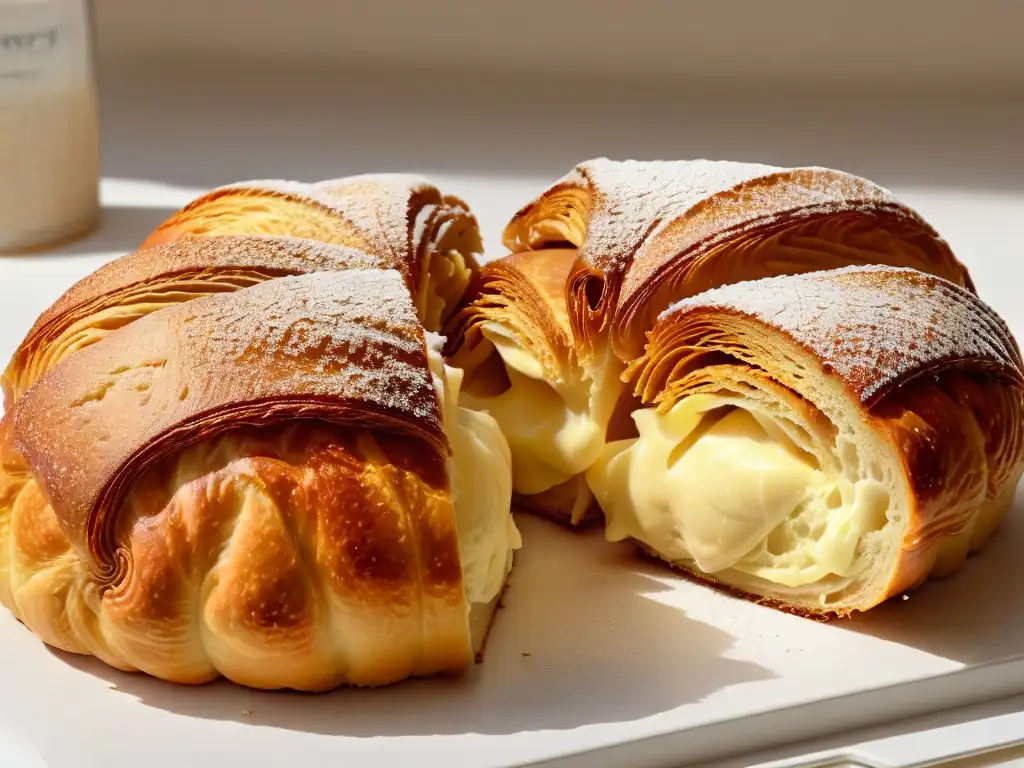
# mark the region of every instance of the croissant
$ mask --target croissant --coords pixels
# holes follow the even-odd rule
[[[144,240],[138,252],[109,263],[68,291],[37,320],[0,378],[7,408],[36,378],[65,356],[143,315],[170,304],[213,293],[242,288],[273,277],[348,267],[374,267],[401,271],[415,299],[419,317],[429,332],[436,332],[459,304],[477,268],[482,244],[476,219],[459,197],[444,194],[420,176],[383,174],[330,180],[313,184],[287,181],[240,182],[215,189],[176,212]]]
[[[376,257],[378,267],[398,269],[408,280],[421,319],[429,331],[437,331],[456,309],[477,266],[482,244],[477,222],[465,202],[453,195],[445,195],[422,177],[404,174],[377,174],[341,178],[310,184],[279,180],[242,182],[220,187],[198,198],[163,222],[142,244],[143,249],[187,236],[242,234],[289,235],[360,249]]]
[[[511,255],[482,266],[469,289],[466,304],[448,321],[446,350],[452,365],[464,370],[462,404],[491,413],[502,427],[512,449],[514,490],[520,502],[557,520],[577,524],[601,520],[584,475],[601,454],[611,429],[632,429],[629,414],[638,404],[620,379],[627,363],[643,354],[647,336],[659,314],[673,302],[724,285],[778,275],[871,264],[907,267],[942,277],[973,292],[972,279],[945,242],[921,217],[879,186],[850,174],[823,168],[788,169],[726,161],[622,162],[599,159],[583,163],[514,215],[502,238]]]
[[[984,544],[1005,514],[1024,469],[1024,376],[1019,350],[1004,322],[972,293],[946,280],[904,268],[868,266],[762,279],[714,289],[671,305],[657,320],[644,353],[629,365],[624,376],[643,404],[633,414],[635,436],[610,442],[586,476],[607,518],[608,539],[630,539],[701,579],[801,614],[826,617],[865,610],[922,582],[927,576],[948,575]]]
[[[222,676],[253,687],[320,691],[343,685],[382,685],[412,676],[464,669],[481,650],[520,539],[510,514],[510,451],[493,418],[457,406],[462,373],[443,364],[438,336],[423,328],[432,312],[436,323],[472,276],[480,238],[471,215],[448,201],[395,205],[394,184],[376,182],[383,198],[370,226],[354,227],[355,201],[374,206],[365,179],[345,203],[308,205],[321,228],[288,227],[297,212],[268,225],[262,202],[239,203],[230,215],[232,233],[157,230],[140,251],[113,262],[73,287],[40,318],[16,352],[3,377],[6,413],[0,425],[0,600],[47,644],[172,681],[194,684]],[[375,252],[338,245],[347,232],[366,237]],[[378,236],[406,226],[405,249]],[[428,302],[416,292],[422,284],[436,291]]]

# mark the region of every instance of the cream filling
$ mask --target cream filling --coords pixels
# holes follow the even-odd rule
[[[510,383],[509,388],[497,395],[480,395],[464,389],[460,403],[475,411],[486,411],[496,420],[508,441],[512,455],[514,490],[527,496],[539,493],[561,484],[585,471],[600,456],[611,408],[602,407],[605,402],[614,403],[613,397],[600,397],[601,403],[595,402],[595,389],[589,380],[560,384],[558,389],[546,379],[541,363],[517,343],[511,333],[500,324],[488,322],[481,326],[482,335],[494,345],[504,364]]]
[[[821,466],[805,444],[807,435],[748,401],[736,408],[737,399],[697,394],[681,401],[665,414],[646,408],[633,413],[640,437],[610,444],[586,477],[607,518],[607,536],[610,540],[637,539],[671,562],[690,563],[727,583],[748,586],[760,580],[801,593],[832,591],[853,580],[868,566],[867,558],[860,557],[862,539],[884,526],[890,496],[878,480],[845,477],[839,466],[832,470]]]
[[[444,365],[435,344],[429,350],[430,363],[444,407],[445,427],[452,449],[449,470],[454,496],[454,510],[458,532],[465,593],[470,604],[486,604],[498,597],[511,570],[514,551],[522,546],[522,539],[511,514],[512,462],[508,444],[495,420],[484,413],[476,413],[458,405],[463,371]],[[437,375],[443,369],[444,377]]]

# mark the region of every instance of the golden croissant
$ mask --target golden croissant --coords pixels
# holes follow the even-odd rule
[[[343,685],[381,685],[413,676],[465,669],[480,651],[520,540],[510,514],[511,485],[509,448],[492,418],[457,406],[461,373],[444,365],[434,329],[455,306],[475,270],[480,241],[474,219],[461,204],[425,183],[392,176],[313,185],[243,185],[246,193],[216,191],[178,213],[136,253],[113,262],[74,286],[38,320],[4,373],[5,415],[0,425],[0,600],[47,644],[176,682],[197,683],[223,676],[249,686],[320,691]]]
[[[512,498],[564,523],[604,522],[608,539],[628,540],[698,579],[807,616],[825,617],[865,610],[931,576],[950,573],[987,540],[1003,518],[1024,468],[1024,369],[1016,342],[942,238],[919,215],[873,183],[838,171],[705,161],[658,163],[594,160],[582,164],[515,215],[503,234],[510,255],[480,266],[481,236],[467,204],[415,176],[361,176],[309,184],[258,180],[224,186],[192,201],[149,235],[136,252],[110,263],[72,287],[35,322],[1,376],[6,409],[0,425],[0,601],[47,644],[176,682],[197,683],[223,676],[248,686],[318,691],[463,670],[480,654],[521,540],[510,511]]]
[[[514,489],[520,501],[557,520],[579,524],[604,518],[609,539],[635,538],[645,549],[706,579],[807,614],[830,615],[865,609],[933,574],[948,573],[984,541],[1006,511],[1024,461],[1020,432],[1022,390],[1019,354],[1009,331],[976,296],[970,276],[946,243],[918,214],[869,181],[834,170],[707,161],[617,162],[602,159],[583,163],[514,216],[503,236],[510,255],[482,267],[446,332],[450,363],[465,370],[460,403],[495,416],[511,445]],[[864,390],[854,389],[835,369],[856,355]],[[787,323],[777,328],[752,300],[761,294]],[[896,338],[913,351],[896,364]],[[945,338],[961,338],[965,345],[941,346]],[[933,391],[920,388],[940,372]]]

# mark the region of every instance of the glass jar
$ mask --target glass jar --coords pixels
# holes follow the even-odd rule
[[[92,57],[91,7],[88,0],[0,0],[0,251],[26,251],[53,245],[89,233],[99,219],[99,129],[97,92]]]

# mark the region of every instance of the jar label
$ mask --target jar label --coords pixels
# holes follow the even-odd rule
[[[36,0],[32,2],[0,3],[0,89],[32,87],[55,84],[66,85],[88,80],[92,77],[89,49],[91,41],[85,0]]]

